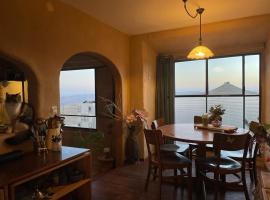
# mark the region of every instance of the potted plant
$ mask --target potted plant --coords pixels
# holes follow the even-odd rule
[[[210,115],[209,120],[214,127],[220,127],[222,123],[222,116],[225,112],[225,108],[224,110],[223,107],[220,105],[216,105],[209,108],[211,109],[209,109]]]
[[[139,159],[139,148],[137,140],[137,137],[141,131],[142,131],[144,126],[146,126],[148,113],[144,110],[140,110],[134,109],[131,113],[130,115],[126,116],[125,121],[128,130],[128,134],[126,139],[125,148],[125,153],[126,161],[125,159],[126,164],[132,164],[136,163]]]
[[[146,119],[148,114],[144,109],[140,110],[136,109],[132,110],[130,114],[126,116],[123,116],[122,110],[111,100],[104,97],[99,97],[99,98],[104,105],[104,110],[103,115],[106,116],[115,121],[121,122],[121,124],[126,125],[123,127],[127,128],[127,136],[125,144],[125,163],[128,164],[132,164],[136,163],[139,159],[139,148],[137,140],[138,135],[142,132],[144,126],[146,125],[147,121]]]
[[[263,124],[261,124],[256,122],[253,122],[249,123],[249,129],[255,134],[256,142],[260,144],[260,150],[264,156],[264,163],[269,172],[270,170],[270,124],[261,123]]]

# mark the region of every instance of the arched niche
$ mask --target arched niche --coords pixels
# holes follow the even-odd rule
[[[36,109],[38,106],[38,82],[35,74],[32,70],[31,67],[26,64],[22,62],[18,59],[5,54],[0,52],[0,82],[6,81],[10,82],[7,87],[6,87],[4,92],[6,93],[7,92],[12,94],[17,93],[22,93],[20,94],[21,96],[22,102],[26,102],[30,104]]]
[[[122,158],[122,125],[121,121],[113,120],[115,122],[111,125],[112,120],[103,116],[101,112],[104,106],[98,97],[100,96],[108,98],[117,105],[120,110],[122,110],[122,83],[120,74],[117,68],[110,60],[103,56],[97,53],[89,52],[82,52],[74,55],[67,59],[65,63],[63,64],[62,71],[85,69],[94,68],[95,70],[95,86],[96,93],[95,97],[96,101],[96,119],[97,131],[105,132],[105,138],[107,134],[105,147],[107,146],[111,148],[112,153],[117,165],[121,164],[123,159]],[[67,127],[65,130],[64,144],[69,145],[78,145],[74,143],[76,134],[80,133],[82,137],[88,137],[88,134],[93,130]],[[120,115],[123,113],[120,113],[115,110],[116,114]],[[112,82],[108,81],[112,78]]]

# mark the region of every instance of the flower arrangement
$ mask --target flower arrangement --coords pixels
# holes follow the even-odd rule
[[[143,127],[146,126],[147,118],[148,114],[145,110],[141,110],[135,109],[131,111],[131,113],[124,117],[121,109],[111,100],[103,97],[99,97],[99,99],[104,105],[103,116],[105,116],[114,121],[112,122],[116,121],[123,122],[126,127],[128,131],[125,144],[125,163],[128,164],[136,163],[139,159],[139,147],[136,136],[140,133],[141,133]]]
[[[222,109],[224,108],[220,105],[216,105],[211,107],[210,107],[209,111],[211,115],[210,117],[210,121],[217,120],[221,121],[222,119],[221,115],[222,116],[224,113],[225,115],[225,109]]]
[[[134,109],[127,117],[126,115],[125,121],[127,125],[128,128],[132,128],[134,126],[138,126],[138,124],[143,124],[141,123],[142,121],[145,125],[147,122],[148,113],[144,110],[140,110]]]
[[[263,124],[263,123],[261,124],[252,122],[250,123],[249,124],[249,129],[255,134],[256,140],[259,143],[267,143],[270,147],[270,124]]]
[[[100,101],[106,105],[104,105],[103,116],[104,116],[117,121],[122,121],[126,124],[128,128],[131,128],[133,126],[137,126],[139,122],[141,125],[141,122],[146,123],[148,115],[148,114],[144,109],[142,110],[135,109],[131,111],[131,113],[125,117],[124,117],[122,112],[120,108],[111,100],[104,97],[99,97]]]

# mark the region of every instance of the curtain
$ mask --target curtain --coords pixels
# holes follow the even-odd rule
[[[174,64],[174,60],[172,56],[165,56],[159,55],[157,58],[157,62],[156,87],[156,118],[164,118],[165,123],[174,123],[174,97],[175,89]]]

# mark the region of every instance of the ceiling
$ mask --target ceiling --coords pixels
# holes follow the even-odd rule
[[[60,0],[75,7],[82,11],[111,26],[122,32],[132,35],[158,31],[178,28],[195,25],[199,23],[198,19],[195,20],[189,17],[185,12],[182,0]],[[202,18],[202,23],[208,23],[228,20],[270,13],[270,0],[202,0],[188,0],[188,6],[191,11],[195,10],[197,6],[204,7],[206,10]]]

